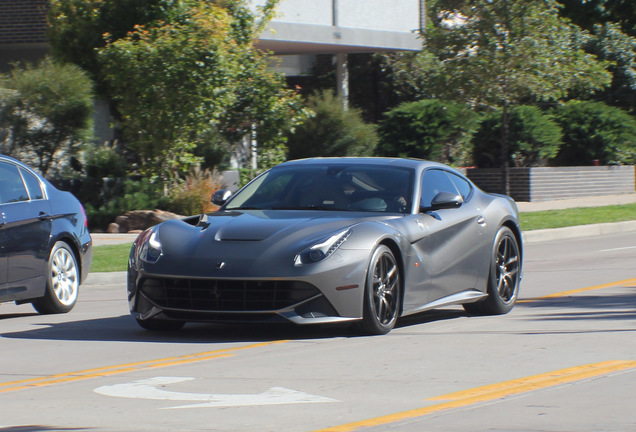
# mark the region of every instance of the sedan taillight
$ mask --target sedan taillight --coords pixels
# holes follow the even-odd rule
[[[84,225],[87,229],[88,228],[88,224],[87,215],[84,208],[82,204],[80,204],[81,213],[84,221]]]

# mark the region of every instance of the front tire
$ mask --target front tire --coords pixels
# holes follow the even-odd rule
[[[464,305],[464,309],[471,314],[487,315],[507,314],[514,306],[518,296],[520,280],[521,258],[517,239],[513,232],[507,227],[502,227],[498,231],[494,241],[488,280],[487,296],[484,300]]]
[[[70,248],[68,244],[62,241],[57,241],[51,250],[47,266],[46,281],[46,290],[44,296],[33,301],[32,305],[40,314],[51,314],[66,313],[73,309],[78,297],[80,281],[80,270],[74,253]]]
[[[363,318],[359,325],[360,330],[365,334],[374,335],[388,334],[394,327],[399,316],[401,304],[401,271],[391,250],[386,245],[380,245],[373,251],[368,270],[363,303]]]

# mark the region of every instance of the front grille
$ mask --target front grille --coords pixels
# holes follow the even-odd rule
[[[161,308],[180,310],[203,311],[238,312],[276,311],[294,305],[320,294],[319,290],[309,283],[297,281],[279,281],[196,279],[148,278],[141,281],[140,290],[144,295]]]

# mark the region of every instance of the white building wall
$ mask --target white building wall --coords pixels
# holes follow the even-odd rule
[[[408,32],[419,30],[419,0],[337,0],[338,26],[383,31]]]
[[[314,52],[364,52],[410,50],[421,50],[421,39],[419,41],[420,11],[425,0],[281,0],[277,5],[275,15],[259,39],[259,43],[263,48],[286,54],[298,54]],[[251,0],[250,4],[253,11],[264,4],[266,0]]]
[[[277,7],[275,16],[273,21],[302,24],[321,25],[332,26],[333,8],[332,6],[333,0],[281,0]],[[265,2],[256,0],[254,3],[262,4]]]
[[[334,19],[337,26],[372,30],[387,31],[409,32],[419,28],[420,1],[416,0],[282,0],[277,7],[277,13],[272,22],[281,22],[329,26],[334,25]],[[254,6],[263,4],[264,0],[257,0],[253,2]]]

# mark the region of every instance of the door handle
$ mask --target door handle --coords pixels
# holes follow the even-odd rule
[[[37,217],[37,219],[43,221],[52,219],[50,215],[44,212],[40,212]]]
[[[482,216],[481,216],[477,219],[477,223],[480,225],[484,226],[486,225],[486,221],[484,217]]]

